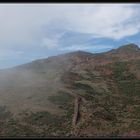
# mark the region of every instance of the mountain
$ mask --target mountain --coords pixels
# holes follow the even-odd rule
[[[88,52],[80,51],[73,52],[38,60],[12,68],[3,70],[0,71],[0,123],[1,121],[0,130],[0,136],[10,136],[27,137],[32,136],[39,137],[56,136],[81,137],[107,136],[111,137],[116,136],[140,136],[140,57],[140,50],[138,46],[134,44],[128,44],[107,52],[94,54]]]

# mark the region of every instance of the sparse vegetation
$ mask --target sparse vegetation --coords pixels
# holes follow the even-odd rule
[[[89,85],[80,83],[74,83],[74,88],[77,89],[81,89],[86,91],[87,93],[92,94],[96,94],[96,93],[93,88]]]
[[[44,124],[48,125],[52,125],[57,127],[58,126],[60,125],[61,121],[60,122],[60,117],[55,115],[53,115],[46,111],[42,111],[42,112],[31,113],[31,114],[28,118],[29,121],[31,121],[31,124],[44,125]]]
[[[48,99],[55,104],[59,105],[63,105],[68,103],[68,102],[72,101],[73,97],[74,96],[72,96],[68,93],[63,92],[59,92],[58,95],[51,96],[50,95]]]
[[[130,74],[129,70],[127,66],[127,63],[125,62],[117,62],[112,65],[113,73],[113,77],[117,82],[127,80],[131,80],[135,79],[135,77],[131,72]]]
[[[140,84],[139,73],[140,67],[139,58],[134,59],[135,55],[133,55],[133,60],[123,59],[122,55],[118,56],[121,51],[115,51],[104,54],[98,54],[90,58],[86,53],[74,53],[51,58],[47,60],[39,61],[24,65],[18,69],[13,69],[13,71],[0,73],[1,104],[4,102],[7,106],[0,106],[0,136],[22,137],[33,136],[43,137],[50,136],[105,136],[114,137],[121,136],[127,133],[135,131],[140,131]],[[79,103],[79,116],[78,121],[75,127],[72,125],[72,121],[74,114],[75,100],[78,96],[81,99]]]

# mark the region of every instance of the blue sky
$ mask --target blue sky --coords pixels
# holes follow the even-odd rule
[[[124,44],[131,43],[135,43],[140,46],[140,4],[0,4],[0,69],[11,67],[38,59],[73,51],[79,50],[88,51],[94,53],[107,51],[111,49],[116,48]]]

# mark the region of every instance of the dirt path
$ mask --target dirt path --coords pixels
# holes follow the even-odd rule
[[[74,127],[76,125],[79,118],[79,109],[81,98],[80,97],[76,97],[75,101],[74,110],[73,118],[72,123]]]

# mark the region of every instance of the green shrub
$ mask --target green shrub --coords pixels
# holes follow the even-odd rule
[[[77,89],[81,89],[86,91],[87,93],[92,94],[96,94],[95,90],[89,85],[80,83],[74,83],[74,88]]]
[[[73,97],[73,95],[72,97],[69,93],[59,92],[58,95],[50,96],[48,97],[49,101],[53,102],[54,104],[61,105],[67,104],[68,102],[72,101]]]
[[[140,80],[133,80],[129,81],[120,81],[118,82],[118,86],[121,91],[122,92],[129,95],[134,96],[132,95],[136,96],[134,95],[139,96],[140,96]]]
[[[135,79],[135,76],[131,73],[129,71],[127,65],[127,63],[123,62],[117,62],[112,65],[113,73],[113,77],[115,80],[116,81],[127,80],[131,80]]]
[[[60,126],[61,120],[60,122],[61,117],[51,114],[50,113],[46,111],[44,111],[40,112],[32,113],[28,118],[28,119],[31,123],[32,124],[42,125],[43,124],[56,126],[56,128],[59,124]]]

